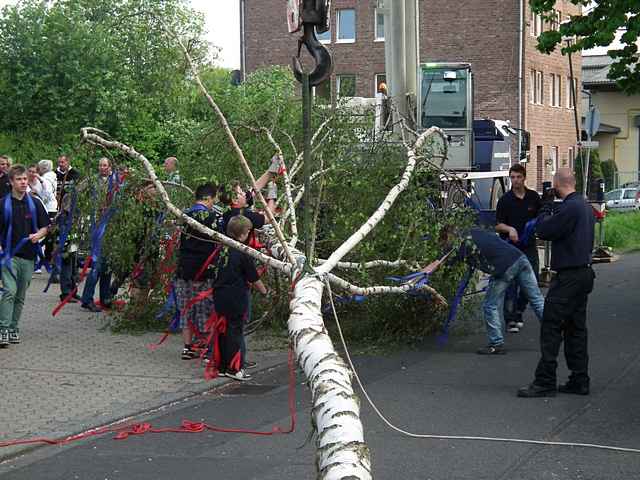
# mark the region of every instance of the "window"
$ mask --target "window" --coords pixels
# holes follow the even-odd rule
[[[555,31],[559,31],[562,15],[560,11],[553,9],[551,13],[550,14],[551,17],[550,22],[550,29]]]
[[[559,147],[557,146],[552,146],[551,148],[550,157],[551,169],[551,173],[554,174],[556,173],[558,169],[558,165]]]
[[[572,169],[574,168],[575,164],[575,152],[574,147],[569,147],[568,152],[568,159],[569,163],[568,167]]]
[[[559,75],[551,74],[551,89],[550,106],[560,107],[562,105],[561,100],[561,90],[562,84],[561,79],[563,78]]]
[[[385,73],[381,73],[379,74],[375,74],[374,79],[374,97],[378,92],[378,88],[382,82],[386,84],[386,75]]]
[[[544,85],[543,84],[544,79],[543,76],[543,72],[534,70],[530,71],[530,103],[535,104],[542,104],[544,99],[543,90]]]
[[[323,33],[318,33],[316,30],[316,35],[318,39],[321,43],[331,43],[331,32],[332,31],[328,30],[327,31]]]
[[[530,31],[530,35],[533,37],[538,37],[543,31],[543,20],[542,16],[531,11],[530,23],[529,27]]]
[[[336,41],[338,43],[350,43],[355,42],[356,38],[355,11],[354,9],[342,9],[337,11],[337,19],[336,26],[337,24]]]
[[[337,81],[337,97],[354,97],[356,93],[356,75],[337,75],[336,79]]]
[[[329,78],[323,82],[313,88],[315,98],[317,103],[321,103],[322,104],[327,103],[331,103],[331,79]]]
[[[380,13],[376,8],[375,11],[375,41],[385,41],[384,18],[384,14]]]
[[[566,104],[567,108],[572,109],[574,108],[574,99],[573,94],[571,90],[571,77],[567,77],[566,82]],[[576,95],[578,94],[577,87],[577,79],[574,78],[573,81],[574,90]]]
[[[615,191],[608,192],[605,196],[605,201],[619,200],[621,196],[622,192],[622,190],[613,190]]]
[[[635,199],[637,195],[638,190],[634,189],[626,189],[624,192],[623,199]]]

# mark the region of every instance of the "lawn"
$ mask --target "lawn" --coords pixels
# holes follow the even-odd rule
[[[608,213],[605,219],[605,245],[611,247],[617,252],[626,252],[636,250],[640,250],[640,212],[619,213]],[[596,228],[596,236],[599,232]]]

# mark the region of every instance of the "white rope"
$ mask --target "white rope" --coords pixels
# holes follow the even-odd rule
[[[355,368],[348,350],[343,334],[336,310],[330,284],[325,277],[325,281],[329,294],[329,298],[343,348],[349,365],[363,394],[372,408],[383,422],[389,427],[399,433],[414,438],[452,440],[480,441],[491,442],[500,442],[537,445],[590,448],[620,452],[635,453],[640,453],[640,449],[619,447],[584,443],[562,442],[494,437],[468,436],[442,435],[428,434],[418,434],[406,431],[392,424],[382,413],[370,397],[362,382]]]

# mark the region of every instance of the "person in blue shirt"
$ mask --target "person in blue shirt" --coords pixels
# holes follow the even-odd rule
[[[507,353],[504,344],[504,322],[503,309],[506,290],[512,282],[517,283],[527,297],[537,317],[541,320],[543,315],[544,299],[541,293],[533,270],[525,254],[519,249],[503,240],[496,233],[475,226],[463,234],[464,238],[453,261],[463,261],[472,267],[491,275],[483,306],[483,310],[489,344],[477,350],[477,354],[488,355],[498,355]],[[442,260],[436,260],[422,270],[426,273],[431,273],[442,264]],[[443,240],[448,244],[455,233],[445,228],[443,232]]]

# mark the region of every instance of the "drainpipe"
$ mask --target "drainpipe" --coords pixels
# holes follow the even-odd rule
[[[522,129],[524,129],[523,114],[523,103],[522,99],[523,91],[523,70],[524,28],[524,0],[520,0],[519,44],[519,55],[518,78],[518,128],[519,126],[518,135],[518,161],[520,161],[522,153],[521,147],[522,145]]]
[[[242,76],[242,81],[246,80],[246,61],[245,26],[245,0],[239,0],[239,8],[240,30],[240,68]]]

